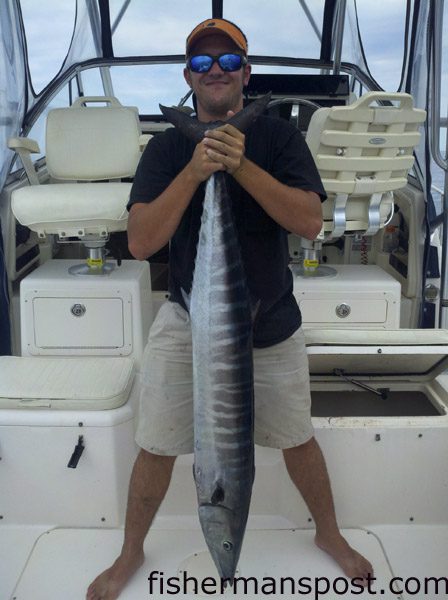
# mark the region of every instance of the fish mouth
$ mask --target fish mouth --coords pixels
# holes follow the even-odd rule
[[[216,567],[221,578],[232,581],[234,577],[241,549],[244,532],[244,518],[242,521],[237,511],[221,504],[208,503],[202,503],[199,507],[199,518],[206,542]]]
[[[220,507],[218,508],[223,509],[233,514],[235,514],[234,510],[222,504],[217,503],[205,502],[200,504],[200,507],[210,507],[215,508]]]
[[[209,523],[213,523],[219,525],[221,525],[223,521],[223,512],[228,518],[235,519],[236,515],[235,511],[221,504],[214,504],[209,502],[207,503],[201,503],[199,507],[200,510],[205,508],[220,509],[221,518],[215,517],[217,518],[209,518]]]
[[[210,548],[209,549],[222,582],[226,582],[230,585],[232,585],[234,580],[239,560],[240,548],[226,554],[222,551],[220,552]]]

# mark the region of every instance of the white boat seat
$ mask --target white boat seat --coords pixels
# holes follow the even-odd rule
[[[41,239],[53,233],[62,238],[75,236],[87,243],[106,241],[110,232],[126,230],[127,220],[127,205],[131,184],[121,179],[133,177],[141,155],[141,139],[137,108],[122,106],[116,98],[84,97],[77,100],[71,107],[51,110],[48,115],[46,129],[46,166],[51,179],[48,184],[38,185],[38,180],[34,177],[34,185],[21,188],[13,192],[11,205],[13,213],[19,222],[37,233]],[[33,151],[33,147],[24,143],[20,149],[19,140],[10,140],[10,146],[23,153]],[[85,106],[92,103],[106,102],[108,106]],[[29,179],[33,184],[33,174]]]
[[[126,403],[132,386],[134,375],[134,364],[131,359],[123,357],[93,357],[47,358],[4,356],[0,358],[0,409],[44,409],[77,410],[103,410],[116,408]]]
[[[426,116],[425,110],[414,109],[412,95],[401,93],[369,92],[350,105],[318,109],[312,116],[307,133],[306,140],[315,161],[328,197],[323,204],[324,234],[328,239],[337,238],[348,233],[360,233],[364,235],[373,235],[386,224],[393,213],[393,192],[407,185],[407,175],[414,162],[413,149],[419,142],[420,136],[418,129]],[[385,101],[395,102],[395,105],[377,105]]]
[[[35,186],[27,186],[13,193],[13,211],[17,220],[23,225],[38,233],[39,237],[44,238],[48,233],[58,234],[61,239],[72,236],[81,237],[90,234],[106,238],[109,232],[126,230],[127,220],[127,214],[126,205],[132,183],[86,183],[81,185],[75,184],[58,184]]]

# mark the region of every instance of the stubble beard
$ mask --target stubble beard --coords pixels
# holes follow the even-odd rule
[[[240,108],[242,96],[242,85],[241,88],[236,90],[230,95],[226,95],[220,98],[215,98],[205,95],[205,97],[200,100],[200,104],[205,112],[216,120],[222,120],[226,118],[228,111],[232,111],[236,112]]]

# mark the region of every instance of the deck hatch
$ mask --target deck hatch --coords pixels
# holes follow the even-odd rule
[[[408,381],[430,381],[448,368],[448,330],[349,330],[332,330],[306,329],[307,349],[310,365],[311,376],[334,376],[334,369],[343,369],[346,375],[357,377],[369,377],[398,379]]]

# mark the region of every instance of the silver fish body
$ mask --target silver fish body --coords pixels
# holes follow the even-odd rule
[[[193,345],[194,424],[194,474],[197,491],[199,518],[206,542],[221,578],[233,582],[247,522],[254,476],[252,322],[251,306],[230,199],[226,187],[226,174],[218,171],[207,182],[191,293],[190,297],[184,296],[190,315]],[[196,143],[201,141],[205,131],[219,126],[224,123],[201,123],[176,109],[160,106],[165,117]],[[233,116],[228,122],[241,131],[246,129],[266,107],[270,99],[269,93]]]
[[[232,581],[237,566],[248,516],[254,473],[252,325],[251,305],[229,198],[226,190],[225,175],[221,173],[211,177],[207,183],[190,304],[190,314],[193,343],[194,417],[194,474],[197,491],[199,517],[206,542],[221,577]]]

